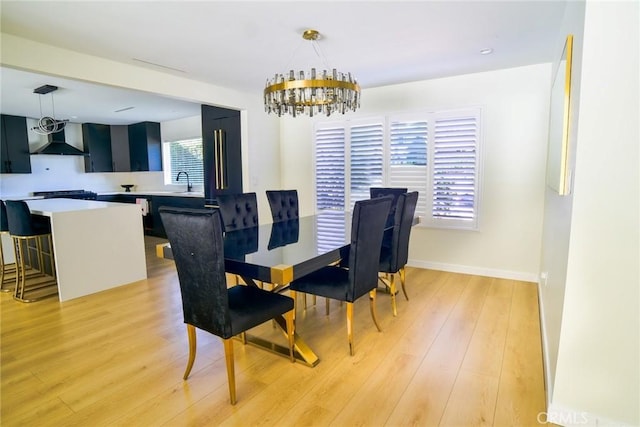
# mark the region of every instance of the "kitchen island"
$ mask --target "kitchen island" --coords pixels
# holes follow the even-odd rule
[[[59,198],[53,199],[26,200],[32,214],[49,217],[51,224],[59,297],[61,302],[137,281],[147,278],[142,218],[139,205]]]

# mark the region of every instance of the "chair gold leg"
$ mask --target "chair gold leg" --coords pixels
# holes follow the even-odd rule
[[[372,289],[369,294],[370,302],[370,309],[373,321],[379,332],[383,332],[378,322],[376,312],[376,303],[375,305],[376,297],[376,289]]]
[[[397,316],[397,309],[396,296],[397,290],[396,292],[395,278],[395,274],[391,274],[390,277],[389,284],[389,288],[391,299],[391,303],[393,316]]]
[[[24,296],[24,292],[26,277],[26,271],[24,256],[23,246],[23,242],[19,239],[14,238],[14,251],[16,258],[16,266],[17,266],[15,290],[14,294],[14,298],[18,300],[22,300]]]
[[[291,362],[293,363],[295,362],[294,353],[294,334],[295,330],[294,317],[295,310],[292,310],[286,313],[285,312],[285,316],[287,327],[287,335]]]
[[[352,357],[354,354],[353,331],[353,303],[347,301],[347,307],[346,311],[347,315],[347,327],[348,339],[350,354]]]
[[[235,405],[236,401],[235,372],[234,369],[234,360],[233,343],[232,339],[223,339],[224,346],[225,352],[225,356],[228,379],[228,383],[230,396],[230,401],[232,405]]]
[[[14,257],[14,264],[6,264],[4,258],[4,254],[1,239],[0,242],[0,292],[9,292],[13,291],[13,289],[5,287],[5,282],[9,283],[9,279],[6,277],[7,273],[16,274],[17,263],[15,263],[15,254]],[[7,232],[0,233],[0,234],[1,235]]]
[[[296,291],[294,291],[290,289],[289,292],[289,296],[293,299],[294,305],[293,313],[292,316],[294,324],[295,325],[296,316],[297,306],[297,296]]]
[[[184,373],[183,378],[185,380],[187,379],[190,373],[194,363],[196,354],[196,331],[194,325],[187,324],[187,330],[189,345],[189,357],[186,369]]]
[[[312,305],[314,305],[315,307],[316,303],[316,295],[312,295]]]
[[[407,301],[409,300],[408,295],[406,291],[405,284],[405,269],[403,266],[399,271],[399,273],[401,281],[401,286],[404,294]]]
[[[329,298],[325,298],[325,307],[326,315],[329,316],[330,312],[330,300]]]
[[[12,236],[14,248],[14,252],[16,264],[15,287],[13,299],[25,303],[29,303],[57,295],[57,285],[55,269],[55,263],[53,259],[53,247],[49,236],[49,253],[47,254],[50,260],[50,266],[52,270],[51,275],[47,274],[44,267],[44,258],[41,239],[45,236],[43,235],[25,237],[19,236]],[[32,279],[37,279],[36,283],[26,283]],[[32,291],[37,291],[39,295],[34,296]],[[34,243],[34,246],[29,246],[30,241]],[[32,255],[35,250],[35,261]],[[51,291],[45,293],[48,288]],[[47,280],[39,280],[43,278]]]

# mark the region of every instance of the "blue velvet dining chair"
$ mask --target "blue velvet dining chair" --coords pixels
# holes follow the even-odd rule
[[[159,211],[168,236],[176,266],[181,293],[184,321],[186,323],[189,342],[189,358],[183,378],[187,379],[194,364],[196,353],[196,327],[219,337],[223,340],[231,405],[236,403],[236,396],[233,345],[233,337],[280,315],[285,316],[290,359],[294,363],[293,349],[294,341],[294,302],[290,297],[270,292],[251,286],[237,285],[227,289],[225,277],[225,259],[222,229],[218,211],[211,209],[194,209],[161,207]]]
[[[337,266],[326,266],[291,282],[290,287],[291,296],[295,300],[295,292],[301,292],[347,302],[347,331],[350,354],[354,355],[353,328],[353,303],[363,295],[369,293],[371,314],[377,329],[381,331],[376,315],[375,307],[376,291],[378,279],[378,268],[385,223],[391,204],[391,197],[365,200],[356,202],[353,210],[351,235],[350,254],[348,270]]]
[[[392,197],[392,204],[387,218],[386,227],[390,227],[393,226],[396,208],[398,199],[401,194],[407,193],[408,189],[403,187],[370,187],[370,197],[374,198],[390,196]]]
[[[220,195],[216,197],[219,208],[220,216],[224,232],[229,232],[248,229],[258,226],[259,222],[258,211],[257,196],[254,191],[249,193],[244,193]],[[235,279],[236,284],[240,283],[240,279],[236,274]]]
[[[267,190],[266,194],[272,214],[272,219],[274,223],[284,221],[291,220],[299,218],[299,203],[297,190]]]
[[[58,295],[55,260],[50,221],[46,217],[32,216],[27,202],[20,200],[6,200],[6,206],[8,230],[13,242],[16,266],[16,284],[13,298],[18,301],[28,303],[52,296]]]
[[[231,231],[258,226],[258,212],[257,197],[255,192],[249,193],[240,193],[236,194],[220,195],[216,197],[220,212],[220,216],[223,224],[223,231]]]
[[[16,263],[6,263],[1,240],[0,241],[0,291],[5,292],[13,291],[13,288],[9,286],[4,286],[16,281],[10,275],[16,273]],[[0,236],[5,235],[9,236],[9,230],[6,206],[4,201],[0,200]]]
[[[418,191],[414,192],[400,194],[397,200],[392,231],[390,239],[383,243],[380,256],[379,272],[385,274],[381,279],[388,288],[391,296],[393,316],[397,316],[395,274],[399,273],[401,282],[401,286],[406,299],[409,300],[406,290],[405,283],[405,266],[408,260],[408,252],[409,240],[414,218],[418,197]]]

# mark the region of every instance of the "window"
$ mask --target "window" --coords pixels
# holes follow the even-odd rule
[[[360,119],[343,122],[321,122],[316,124],[315,135],[316,200],[318,209],[352,209],[355,201],[369,198],[369,187],[376,186],[405,187],[412,191],[419,191],[419,199],[415,214],[420,215],[422,223],[429,226],[473,229],[477,228],[479,147],[480,133],[480,108],[453,111],[403,114],[366,119]]]
[[[170,166],[164,168],[164,178],[165,184],[186,184],[186,180],[181,176],[181,181],[175,181],[179,171],[183,171],[187,172],[189,176],[189,180],[192,185],[203,185],[204,180],[203,161],[203,151],[202,138],[195,138],[184,140],[167,142],[163,142],[163,164]]]

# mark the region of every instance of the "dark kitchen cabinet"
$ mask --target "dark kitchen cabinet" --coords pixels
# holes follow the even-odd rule
[[[110,125],[111,141],[111,152],[112,156],[113,172],[127,172],[131,171],[129,147],[128,125]]]
[[[123,203],[136,203],[137,199],[143,199],[147,200],[149,210],[146,216],[143,216],[143,220],[144,234],[163,238],[167,238],[166,233],[160,217],[159,210],[162,206],[198,209],[205,208],[205,203],[204,198],[188,196],[189,197],[170,196],[172,195],[162,196],[143,194],[128,194],[118,193],[114,194],[98,195],[96,200],[101,201]]]
[[[160,127],[160,123],[154,122],[142,122],[134,124],[128,126],[129,148],[131,171],[162,171],[161,134]]]
[[[90,153],[85,158],[85,172],[113,172],[113,164],[111,144],[111,131],[109,125],[90,123],[83,123],[82,127],[83,145],[85,153]]]
[[[1,161],[0,173],[31,173],[31,167],[26,118],[21,116],[1,115],[0,159]]]
[[[243,192],[242,177],[241,136],[240,115],[239,111],[205,105],[202,105],[202,133],[204,162],[205,198],[209,203],[213,202],[218,195],[239,193]]]

